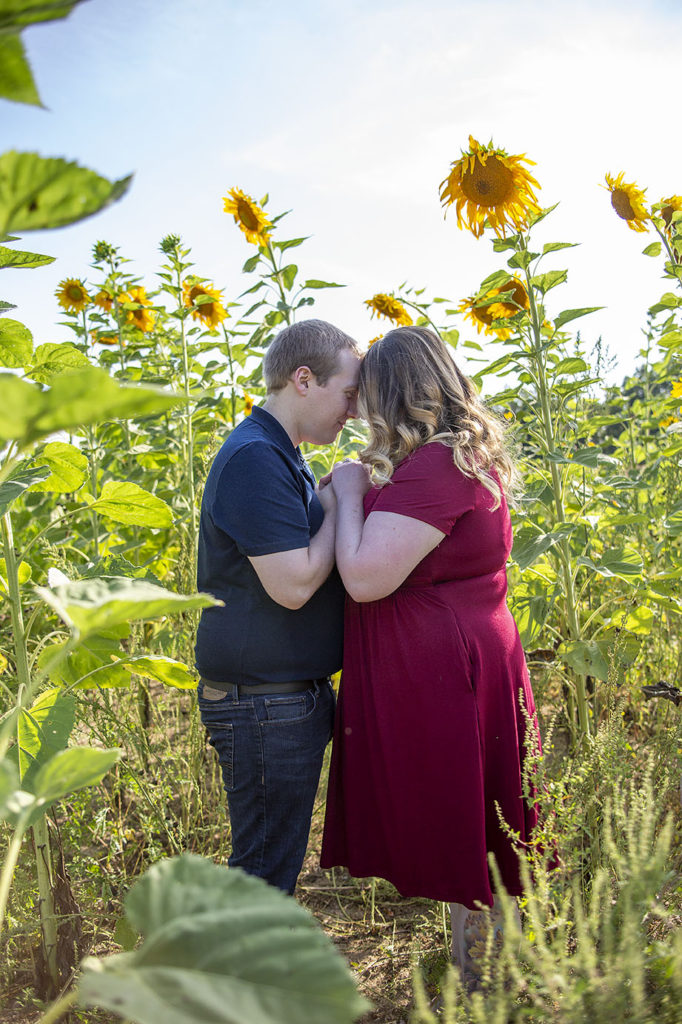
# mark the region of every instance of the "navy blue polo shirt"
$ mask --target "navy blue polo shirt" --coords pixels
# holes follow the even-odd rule
[[[267,594],[247,557],[307,547],[324,519],[324,511],[315,491],[316,479],[281,424],[264,409],[257,407],[232,432],[216,456],[208,476],[202,501],[198,559],[198,587],[223,601],[225,606],[203,609],[196,641],[196,665],[201,676],[210,681],[237,683],[286,682],[327,676],[339,670],[342,662],[344,589],[336,568],[303,607],[292,611],[276,603]]]

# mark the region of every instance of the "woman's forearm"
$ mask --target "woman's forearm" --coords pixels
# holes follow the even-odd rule
[[[345,587],[351,596],[358,601],[357,590],[364,582],[364,575],[360,552],[364,523],[363,497],[359,494],[345,494],[338,497],[337,502],[336,536],[335,549],[337,566]]]

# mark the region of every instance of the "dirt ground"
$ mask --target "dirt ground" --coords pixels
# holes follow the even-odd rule
[[[385,880],[354,879],[342,868],[324,872],[319,866],[323,821],[323,802],[318,798],[307,855],[295,895],[317,919],[347,961],[361,993],[372,1002],[374,1009],[360,1020],[362,1024],[408,1024],[412,1003],[412,973],[416,962],[424,975],[429,993],[436,996],[439,979],[448,962],[443,930],[442,905],[426,899],[405,899]]]

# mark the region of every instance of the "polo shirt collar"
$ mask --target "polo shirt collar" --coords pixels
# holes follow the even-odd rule
[[[293,451],[300,459],[301,455],[300,448],[294,446],[292,441],[287,432],[280,422],[264,408],[254,405],[250,415],[277,445],[290,453]]]

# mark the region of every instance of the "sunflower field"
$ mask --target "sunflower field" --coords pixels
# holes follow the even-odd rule
[[[530,847],[519,850],[527,890],[519,920],[504,893],[505,933],[484,932],[476,946],[477,988],[466,992],[449,965],[449,936],[443,906],[400,898],[389,884],[318,868],[323,793],[315,813],[310,848],[295,901],[238,872],[223,871],[231,844],[219,771],[198,719],[193,649],[198,613],[214,599],[195,590],[198,516],[207,469],[227,434],[264,398],[261,358],[279,328],[323,309],[324,290],[343,286],[305,273],[305,238],[286,238],[286,218],[236,186],[226,190],[222,211],[244,242],[243,286],[232,296],[192,261],[191,241],[169,234],[159,242],[158,274],[144,281],[133,273],[135,255],[100,240],[51,296],[35,292],[71,330],[71,341],[43,344],[16,318],[10,301],[0,302],[0,514],[2,518],[0,652],[0,974],[4,1022],[103,1021],[340,1024],[347,1022],[535,1022],[678,1021],[682,1015],[682,646],[682,196],[672,193],[653,202],[623,173],[605,175],[605,189],[627,245],[646,233],[643,258],[658,260],[665,290],[651,300],[637,369],[618,386],[603,348],[586,349],[575,326],[595,308],[561,308],[562,262],[574,241],[535,243],[536,228],[554,209],[540,207],[529,159],[471,138],[440,184],[440,199],[449,222],[491,246],[490,272],[475,294],[447,299],[407,285],[366,298],[378,326],[426,324],[442,336],[508,430],[523,480],[515,512],[509,595],[533,677],[545,749],[527,751],[526,782],[540,806],[541,824]],[[11,152],[0,155],[0,266],[38,270],[53,258],[18,247],[17,233],[65,226],[125,198],[128,180],[112,181],[69,160]],[[74,5],[15,2],[2,22],[0,96],[34,103],[20,36],[25,25],[65,14]],[[352,421],[330,448],[305,452],[317,476],[364,446],[362,423]]]

